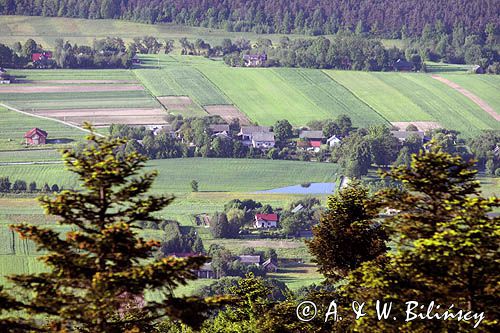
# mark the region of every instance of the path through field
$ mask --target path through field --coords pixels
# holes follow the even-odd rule
[[[465,89],[459,85],[449,80],[438,75],[432,75],[432,79],[433,78],[445,84],[459,92],[468,98],[480,107],[486,112],[492,116],[495,120],[500,121],[500,114],[496,113],[494,109],[483,100],[471,92]]]

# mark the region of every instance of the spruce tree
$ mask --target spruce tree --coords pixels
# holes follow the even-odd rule
[[[363,262],[375,259],[386,251],[385,243],[387,236],[381,224],[375,221],[376,212],[370,209],[367,203],[370,199],[368,194],[368,190],[357,182],[354,182],[329,198],[327,204],[327,210],[321,217],[320,223],[313,228],[314,239],[306,242],[310,252],[314,257],[314,261],[318,264],[319,270],[329,280],[336,281],[346,277],[349,272],[359,267]]]
[[[156,241],[146,241],[138,235],[139,222],[158,223],[153,214],[172,203],[173,196],[147,195],[158,172],[142,172],[146,158],[134,152],[119,158],[114,153],[128,141],[120,138],[100,138],[91,131],[85,148],[80,151],[65,150],[63,155],[67,169],[76,174],[81,183],[81,190],[64,190],[53,197],[45,196],[39,199],[46,213],[57,217],[60,224],[73,228],[63,236],[53,230],[33,225],[21,224],[12,227],[21,237],[31,239],[44,254],[39,259],[48,266],[48,272],[10,276],[10,280],[18,287],[26,291],[24,306],[29,314],[44,315],[53,332],[123,332],[130,329],[139,332],[157,319],[166,316],[181,320],[194,327],[199,327],[211,308],[224,300],[176,297],[173,292],[176,287],[196,278],[195,272],[207,259],[203,257],[178,258],[168,257],[153,261],[154,250],[161,245]],[[142,315],[138,317],[123,315],[123,308],[129,300],[144,300],[146,291],[160,292],[163,296],[162,300],[139,302]]]
[[[428,150],[412,156],[411,168],[397,167],[384,174],[403,184],[403,190],[389,189],[379,192],[376,196],[381,206],[399,209],[399,213],[384,222],[391,225],[397,251],[390,253],[382,260],[367,262],[348,276],[349,284],[343,287],[343,294],[346,298],[366,302],[367,315],[362,320],[354,321],[352,327],[355,331],[418,332],[472,332],[475,320],[462,321],[454,320],[423,320],[405,321],[404,315],[407,301],[416,301],[425,307],[432,301],[442,309],[434,308],[434,312],[442,313],[452,305],[454,314],[460,311],[484,312],[485,317],[476,330],[483,332],[497,332],[499,308],[498,264],[500,260],[500,217],[491,218],[488,213],[500,206],[498,197],[484,198],[479,195],[475,178],[474,161],[465,161],[461,157],[444,152],[435,145]],[[392,313],[397,314],[397,320],[377,320],[374,301],[393,302]],[[424,312],[420,307],[417,311]]]

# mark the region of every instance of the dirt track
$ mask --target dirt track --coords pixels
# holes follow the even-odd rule
[[[438,75],[432,75],[432,79],[433,78],[445,84],[464,95],[480,107],[486,112],[492,116],[495,120],[500,121],[500,115],[496,113],[494,109],[483,100],[471,92],[465,89],[459,85],[453,82]]]

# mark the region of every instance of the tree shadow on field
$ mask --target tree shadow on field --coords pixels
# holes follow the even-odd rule
[[[65,144],[70,143],[75,141],[73,139],[63,138],[55,138],[53,139],[46,139],[46,144]]]

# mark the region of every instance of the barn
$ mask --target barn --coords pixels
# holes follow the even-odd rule
[[[24,137],[26,140],[26,145],[33,145],[46,144],[46,139],[48,135],[48,133],[38,128],[34,128],[29,131],[25,133]]]

